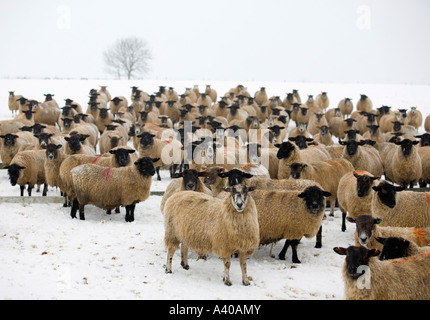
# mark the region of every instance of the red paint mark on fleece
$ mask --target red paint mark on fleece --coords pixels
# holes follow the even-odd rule
[[[110,177],[111,169],[109,166],[108,169],[107,167],[104,173],[104,176],[105,180],[109,180]]]
[[[97,156],[92,162],[92,164],[95,164],[98,160],[99,159],[103,156]]]

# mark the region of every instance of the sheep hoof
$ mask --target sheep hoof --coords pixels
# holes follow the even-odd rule
[[[225,285],[230,286],[232,285],[231,281],[228,279],[229,280],[223,279]]]
[[[165,272],[167,274],[172,274],[172,270],[170,270],[166,269]]]
[[[293,259],[292,262],[294,263],[301,264],[301,261],[297,259]]]
[[[181,266],[186,270],[189,270],[189,265],[187,264],[183,264],[185,263],[181,262]]]
[[[242,281],[243,285],[245,286],[249,286],[250,285],[250,281],[249,280],[246,280]]]

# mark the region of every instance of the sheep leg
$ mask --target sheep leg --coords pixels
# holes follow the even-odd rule
[[[291,240],[292,254],[292,262],[295,263],[300,263],[302,262],[298,259],[297,252],[297,248],[300,242],[300,239],[294,239],[296,240]]]
[[[29,198],[30,196],[31,198],[32,189],[33,187],[29,185],[28,184],[28,189],[27,190]]]
[[[342,212],[342,222],[341,231],[344,232],[346,231],[346,217],[347,213],[346,212]]]
[[[156,167],[157,179],[159,181],[161,181],[161,177],[159,172],[160,168],[161,167]]]
[[[126,212],[125,221],[128,222],[133,222],[134,220],[134,216],[135,204],[127,206],[126,207]]]
[[[247,286],[250,285],[250,282],[247,275],[247,257],[245,253],[241,252],[239,252],[239,258],[242,274],[242,281],[243,285]]]
[[[283,247],[281,251],[278,256],[280,260],[285,260],[285,255],[291,243],[291,242],[292,241],[287,239],[285,242]]]
[[[229,272],[231,263],[230,256],[226,258],[223,258],[224,266],[224,276],[223,281],[225,285],[229,286],[233,285],[232,284],[230,280]]]
[[[84,205],[79,204],[79,212],[80,220],[85,220],[85,218]]]
[[[78,209],[79,205],[78,201],[75,198],[72,203],[71,212],[71,217],[72,219],[76,218],[76,213]]]
[[[116,207],[115,209],[115,213],[120,213],[120,207]]]
[[[186,245],[181,244],[181,265],[185,270],[189,270],[188,259],[188,247],[184,246]]]
[[[166,273],[172,273],[172,262],[173,256],[175,252],[179,246],[179,241],[176,245],[176,243],[172,244],[168,248],[167,262],[165,270]]]
[[[42,196],[47,196],[47,190],[48,188],[46,183],[45,182],[43,189]]]
[[[331,201],[330,199],[330,212],[329,216],[333,217],[334,216],[334,212],[336,199],[332,199]]]
[[[25,186],[21,185],[20,188],[20,196],[23,197],[24,195]]]
[[[272,243],[270,247],[270,249],[269,256],[273,258],[275,258],[275,256],[272,252],[273,248],[275,244],[276,243]]]
[[[107,215],[111,215],[111,210],[107,210],[106,213]]]
[[[318,232],[316,236],[316,243],[315,248],[321,248],[322,246],[322,225],[321,225]]]

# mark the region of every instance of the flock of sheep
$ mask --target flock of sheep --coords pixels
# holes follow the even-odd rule
[[[12,186],[20,185],[21,196],[43,186],[43,195],[47,196],[47,185],[59,188],[64,198],[64,207],[71,207],[71,218],[85,219],[85,205],[91,204],[105,210],[119,212],[121,206],[126,208],[126,222],[134,221],[135,205],[149,198],[152,179],[155,173],[160,180],[159,168],[169,168],[171,180],[162,198],[160,209],[164,217],[167,254],[166,272],[171,273],[174,253],[181,245],[181,267],[188,269],[188,249],[195,251],[199,258],[206,259],[208,252],[222,258],[224,265],[224,284],[231,285],[229,273],[232,255],[238,255],[242,273],[242,284],[249,285],[246,262],[260,245],[271,245],[285,238],[285,244],[278,256],[282,260],[291,245],[293,263],[300,263],[297,248],[302,237],[316,238],[316,249],[322,246],[322,225],[328,200],[332,216],[336,201],[342,214],[341,232],[346,230],[346,220],[356,225],[356,246],[333,249],[336,253],[346,256],[343,272],[346,299],[430,299],[430,289],[425,280],[430,276],[430,194],[413,190],[415,186],[425,187],[430,181],[430,117],[424,118],[417,108],[391,110],[389,106],[374,108],[370,98],[362,94],[354,106],[351,98],[345,98],[333,106],[326,91],[303,100],[296,89],[283,98],[268,95],[264,87],[251,95],[244,86],[238,85],[219,97],[217,91],[209,85],[202,93],[196,85],[179,95],[173,88],[160,87],[158,92],[150,94],[132,86],[130,96],[112,96],[106,87],[90,90],[86,107],[68,98],[61,108],[52,94],[46,94],[43,103],[11,92],[8,100],[13,119],[0,121],[0,156]],[[364,276],[371,280],[369,288],[360,288]],[[243,150],[246,158],[239,157]]]

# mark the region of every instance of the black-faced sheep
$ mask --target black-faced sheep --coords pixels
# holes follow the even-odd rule
[[[155,168],[153,163],[159,160],[147,157],[143,157],[134,162],[134,166],[129,166],[118,168],[103,167],[96,165],[86,164],[76,167],[71,170],[71,175],[76,197],[72,204],[71,217],[76,219],[76,213],[79,208],[79,215],[81,220],[85,220],[84,205],[91,204],[106,210],[111,210],[120,206],[126,206],[126,211],[125,222],[134,222],[134,217],[135,205],[140,202],[145,201],[149,196],[152,177],[155,173]]]
[[[334,250],[338,255],[347,255],[342,269],[342,273],[345,289],[345,296],[347,300],[426,300],[430,299],[430,286],[424,285],[430,276],[430,253],[415,256],[408,258],[381,261],[376,257],[380,254],[379,250],[351,246],[347,248],[336,247]]]

